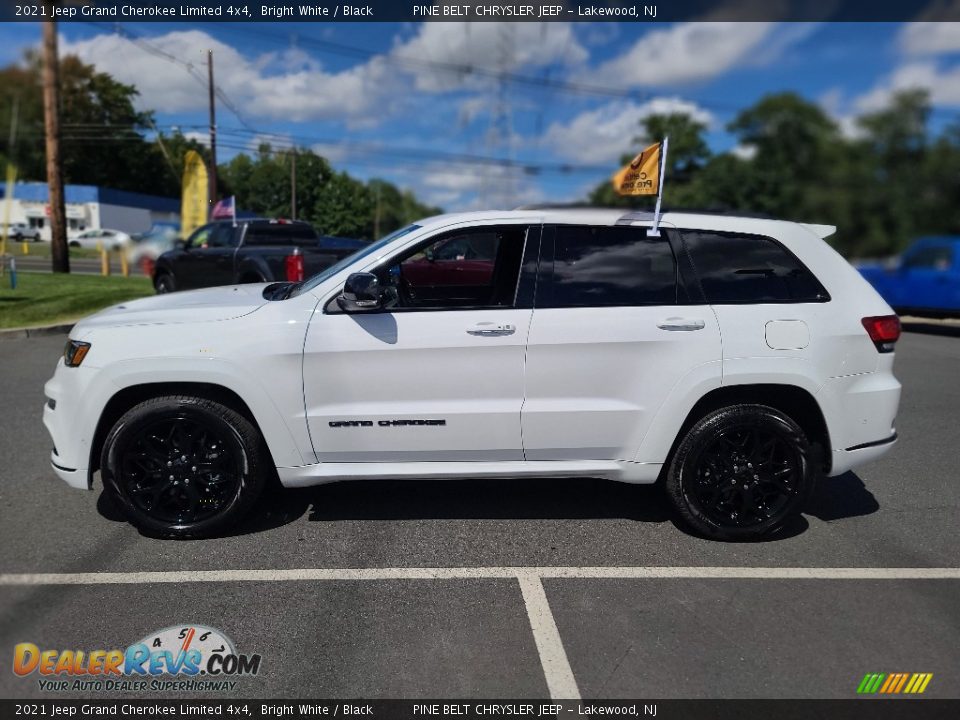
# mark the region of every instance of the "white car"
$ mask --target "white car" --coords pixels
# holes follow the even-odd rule
[[[660,480],[677,511],[696,532],[715,538],[747,538],[774,532],[801,509],[817,475],[837,476],[881,456],[893,446],[900,387],[892,372],[899,322],[887,304],[824,240],[835,228],[739,217],[666,213],[659,237],[648,237],[649,213],[553,209],[454,214],[430,218],[391,234],[303,283],[243,285],[156,296],[114,306],[77,323],[46,392],[45,424],[53,438],[52,468],[68,485],[90,489],[96,469],[133,523],[150,534],[192,538],[219,532],[246,514],[275,472],[283,486],[299,487],[352,479],[591,477],[650,484]]]
[[[128,247],[131,243],[131,236],[125,232],[104,228],[87,230],[69,239],[68,246],[90,249],[95,249],[118,250]]]
[[[15,222],[9,224],[6,228],[7,239],[17,242],[27,241],[36,242],[42,239],[40,229],[36,227],[32,227],[26,223],[20,222]],[[2,224],[0,224],[0,230],[2,230]]]

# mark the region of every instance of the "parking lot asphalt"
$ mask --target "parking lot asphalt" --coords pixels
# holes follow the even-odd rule
[[[694,537],[677,526],[657,489],[590,480],[356,482],[281,493],[264,501],[255,516],[231,536],[189,543],[145,538],[121,520],[102,493],[71,490],[48,470],[49,439],[40,421],[44,381],[51,375],[64,338],[42,337],[0,342],[0,656],[0,697],[49,697],[32,678],[17,678],[8,670],[13,644],[29,641],[48,648],[121,648],[160,628],[194,622],[221,629],[243,650],[263,655],[262,672],[231,691],[237,696],[504,698],[562,696],[660,698],[743,697],[851,698],[867,672],[933,672],[925,697],[960,698],[960,578],[922,579],[895,569],[960,568],[960,484],[955,471],[960,448],[960,338],[951,330],[915,324],[898,345],[896,372],[904,386],[897,447],[880,462],[819,484],[801,519],[771,540],[749,543],[718,543]],[[42,573],[116,573],[108,583],[84,575],[68,584],[24,584],[3,578]],[[829,568],[894,569],[881,577],[830,577]],[[399,571],[405,568],[452,568],[462,575],[439,580]],[[526,578],[517,568],[570,568],[571,577]],[[625,577],[583,576],[582,568],[641,568]],[[204,571],[263,571],[206,583]],[[354,579],[345,569],[381,569],[379,579]],[[819,568],[812,578],[784,577],[790,568]],[[331,576],[299,578],[293,569],[331,570]],[[710,568],[759,569],[749,579]],[[142,572],[177,572],[160,583]]]

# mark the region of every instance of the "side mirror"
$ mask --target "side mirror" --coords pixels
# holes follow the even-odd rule
[[[355,312],[367,312],[382,308],[382,297],[377,276],[371,273],[362,272],[351,274],[346,281],[342,293],[337,299],[338,306],[346,313]]]
[[[425,249],[424,254],[425,257],[428,262],[434,262],[435,258],[434,253],[432,247],[428,247],[430,248]]]
[[[183,238],[178,238],[174,240],[173,246],[175,250],[186,250],[186,242]]]

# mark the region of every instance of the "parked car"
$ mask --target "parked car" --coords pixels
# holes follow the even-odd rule
[[[960,315],[960,236],[942,236],[917,239],[899,258],[884,264],[878,263],[859,265],[860,272],[898,313],[905,315],[943,317]]]
[[[158,293],[240,283],[260,283],[281,280],[298,281],[313,275],[366,245],[363,241],[337,237],[320,237],[308,222],[271,219],[252,219],[233,222],[228,220],[212,222],[196,230],[187,240],[157,259],[153,277],[155,289]]]
[[[131,236],[123,231],[104,228],[86,230],[69,239],[68,246],[89,249],[96,249],[117,250],[124,249],[131,244]]]
[[[152,277],[154,273],[155,263],[160,255],[174,248],[179,232],[179,225],[172,223],[155,223],[148,232],[138,235],[133,235],[131,244],[127,248],[127,257],[130,265],[141,268],[145,275]]]
[[[9,223],[6,229],[7,238],[13,241],[18,242],[27,241],[36,242],[41,240],[41,236],[40,229],[36,227],[32,227],[26,223],[20,222]],[[0,225],[1,230],[3,225]]]
[[[243,517],[274,475],[288,488],[355,479],[592,477],[663,486],[678,515],[699,534],[724,539],[754,538],[774,532],[799,513],[818,475],[837,476],[885,454],[896,441],[895,423],[901,388],[892,371],[900,324],[888,305],[862,277],[823,241],[833,227],[703,214],[666,213],[660,236],[648,236],[651,214],[610,210],[525,210],[436,216],[399,230],[303,282],[240,285],[128,301],[78,322],[70,333],[62,360],[45,388],[44,422],[53,439],[52,470],[73,487],[90,488],[95,470],[131,522],[150,534],[193,538],[223,531]],[[493,271],[431,272],[422,270],[431,256],[440,263],[447,247],[472,248]]]

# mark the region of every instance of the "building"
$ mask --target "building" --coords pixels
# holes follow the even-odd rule
[[[85,230],[107,228],[123,231],[129,234],[145,232],[158,222],[179,224],[180,200],[88,185],[65,185],[65,197],[68,238]],[[50,240],[48,196],[48,184],[39,182],[17,182],[14,187],[9,218],[11,223],[22,222],[41,229],[41,238]],[[0,196],[5,195],[5,188],[0,184]]]

